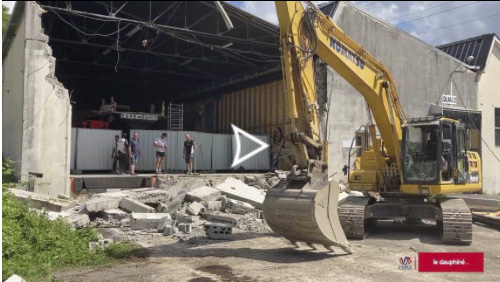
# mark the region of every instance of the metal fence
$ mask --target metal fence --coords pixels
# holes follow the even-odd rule
[[[75,163],[74,170],[112,170],[113,161],[111,158],[112,151],[114,147],[114,136],[122,134],[120,130],[91,129],[83,128],[76,128],[75,135],[76,135],[75,142],[71,142],[77,149],[70,155],[76,159],[70,161]]]
[[[215,134],[191,131],[172,131],[131,129],[129,133],[130,138],[136,131],[139,135],[141,155],[136,166],[138,171],[156,171],[156,148],[152,145],[165,131],[168,135],[167,142],[166,158],[162,166],[163,170],[174,171],[183,171],[187,169],[183,155],[183,147],[186,134],[190,134],[196,145],[196,149],[193,159],[193,168],[197,171],[217,171],[230,170],[235,150],[235,143],[233,135],[227,134]],[[93,171],[112,169],[111,153],[113,149],[115,135],[121,135],[121,131],[115,130],[72,128],[71,153],[71,169]],[[270,149],[266,150],[247,160],[240,165],[246,170],[270,170]],[[245,154],[259,146],[246,138],[241,138],[242,144],[241,153]],[[269,138],[265,135],[257,135],[256,137],[267,143]]]

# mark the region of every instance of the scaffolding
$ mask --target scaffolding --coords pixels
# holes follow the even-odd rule
[[[183,129],[183,104],[174,104],[170,103],[168,107],[167,120],[168,127],[167,130],[178,131],[184,130]]]

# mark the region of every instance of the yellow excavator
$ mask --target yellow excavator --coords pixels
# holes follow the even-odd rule
[[[398,97],[396,86],[388,69],[348,36],[328,17],[308,1],[305,9],[299,1],[275,1],[279,22],[283,78],[285,86],[287,114],[292,124],[286,139],[292,144],[295,163],[286,181],[267,191],[264,203],[264,214],[267,222],[272,230],[299,246],[302,242],[315,249],[320,245],[332,251],[334,247],[340,247],[347,252],[352,253],[347,239],[364,239],[366,224],[381,219],[434,220],[441,231],[443,243],[471,244],[472,238],[472,222],[470,210],[462,199],[447,198],[445,194],[482,191],[481,161],[478,153],[466,151],[466,127],[459,121],[439,116],[407,118]],[[320,111],[317,103],[312,56],[317,56],[346,80],[365,98],[375,124],[364,125],[366,142],[356,148],[357,154],[353,163],[344,166],[344,173],[348,175],[348,188],[352,191],[362,191],[364,196],[349,196],[339,207],[338,200],[340,185],[334,181],[329,181],[327,170],[328,142],[320,137]]]

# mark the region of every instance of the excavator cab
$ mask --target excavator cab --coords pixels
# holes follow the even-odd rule
[[[403,183],[408,184],[432,184],[436,185],[445,184],[465,184],[469,176],[468,159],[468,155],[466,147],[466,137],[464,125],[457,121],[445,118],[426,117],[426,118],[409,119],[407,123],[403,124],[403,134],[402,147],[403,165],[402,169]]]

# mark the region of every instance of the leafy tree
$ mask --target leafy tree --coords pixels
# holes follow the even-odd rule
[[[7,6],[3,5],[2,6],[2,38],[4,37],[7,30],[10,19],[9,9]]]

